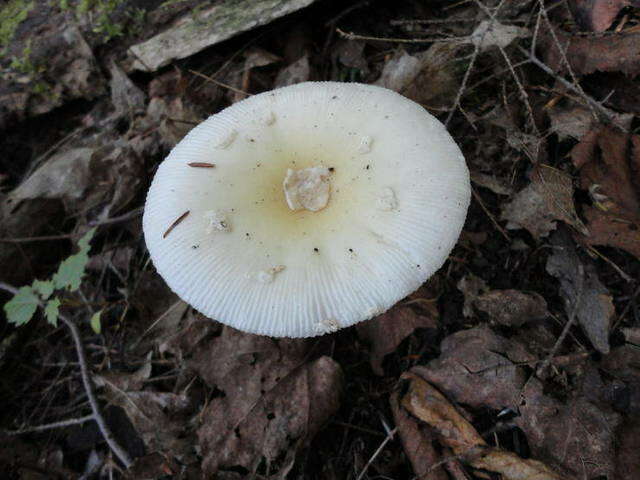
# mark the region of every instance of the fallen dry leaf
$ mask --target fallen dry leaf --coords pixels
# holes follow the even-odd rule
[[[603,353],[609,353],[609,331],[611,319],[615,311],[611,296],[606,288],[600,281],[592,264],[581,261],[571,240],[565,232],[557,232],[551,239],[551,243],[554,247],[553,252],[548,258],[546,268],[549,273],[560,280],[560,293],[565,303],[565,310],[569,317],[575,312],[578,322],[591,342],[597,350]]]
[[[567,3],[577,23],[582,29],[589,30],[596,32],[603,32],[609,28],[617,16],[620,10],[632,3],[630,0],[571,0]]]
[[[599,123],[594,116],[592,111],[585,106],[571,101],[558,103],[547,110],[551,124],[550,130],[557,134],[560,140],[573,139],[580,140]],[[634,116],[632,113],[618,113],[612,110],[606,110],[613,124],[624,130],[629,130]],[[609,88],[608,92],[613,91]]]
[[[396,91],[409,98],[428,107],[439,108],[449,108],[453,102],[458,88],[459,80],[456,74],[455,57],[460,47],[454,44],[443,43],[434,43],[427,51],[410,54],[401,49],[386,63],[380,77],[374,84]]]
[[[240,466],[254,472],[264,460],[269,474],[285,475],[292,466],[297,449],[305,444],[338,408],[342,379],[340,367],[330,358],[322,357],[310,363],[306,363],[307,342],[303,340],[277,339],[243,333],[225,326],[219,336],[199,338],[190,365],[217,394],[211,400],[203,413],[203,419],[198,434],[203,455],[203,471],[210,477],[221,469]]]
[[[623,33],[598,37],[594,36],[574,36],[556,29],[556,36],[561,47],[565,52],[566,58],[573,72],[578,75],[590,74],[597,71],[606,72],[622,72],[627,75],[634,76],[640,73],[640,33]],[[541,31],[539,49],[543,55],[544,62],[557,73],[567,73],[567,67],[553,37],[548,30]]]
[[[400,380],[408,382],[407,391],[400,400],[402,407],[414,416],[431,426],[437,433],[443,444],[451,448],[456,456],[476,469],[485,470],[500,474],[504,480],[559,480],[569,478],[556,472],[540,461],[529,459],[524,459],[512,452],[489,446],[474,428],[441,393],[418,375],[411,373],[404,373]]]
[[[616,479],[621,480],[625,479],[640,478],[640,462],[638,462],[638,453],[640,450],[640,419],[637,415],[630,418],[620,426],[618,441],[619,441],[615,463]]]
[[[358,324],[356,328],[359,336],[371,345],[370,360],[373,371],[378,375],[384,375],[382,364],[385,356],[395,350],[405,338],[412,334],[415,329],[422,328],[437,329],[438,311],[435,303],[422,305],[424,314],[418,314],[410,307],[397,306],[383,314],[369,321]]]
[[[609,127],[601,127],[585,136],[581,142],[572,149],[571,156],[574,164],[580,171],[580,186],[590,192],[595,206],[584,206],[584,215],[588,223],[589,235],[579,237],[582,242],[592,245],[607,245],[623,249],[640,259],[640,135],[629,135],[615,130]]]
[[[502,24],[494,20],[484,20],[478,24],[470,37],[470,42],[482,52],[494,46],[501,48],[505,48],[516,39],[526,37],[532,35],[529,29],[512,25],[508,25]]]
[[[531,320],[543,318],[548,315],[546,302],[543,297],[536,293],[527,293],[516,290],[508,289],[510,290],[494,290],[479,296],[474,303],[475,307],[488,314],[491,320],[500,324],[508,326],[514,326],[518,327]]]
[[[523,399],[519,408],[520,415],[513,420],[525,432],[533,456],[539,458],[549,458],[571,471],[579,478],[596,478],[601,475],[605,478],[612,478],[615,465],[615,430],[620,422],[620,415],[616,413],[601,399],[597,398],[606,388],[596,368],[588,365],[587,370],[578,380],[582,385],[569,399],[559,400],[543,393],[543,384],[536,380],[528,382],[521,393]]]
[[[133,83],[122,69],[112,60],[109,65],[109,71],[111,75],[110,85],[111,95],[111,101],[115,109],[115,114],[118,116],[127,115],[132,116],[136,114],[144,113],[146,98],[144,93]]]
[[[556,221],[561,220],[570,225],[580,232],[586,233],[585,226],[577,215],[573,201],[573,184],[571,176],[564,172],[548,165],[537,165],[531,173],[531,183],[515,195],[511,202],[505,205],[500,218],[508,221],[507,229],[525,228],[537,239],[547,236],[550,232],[556,228]]]
[[[472,274],[467,274],[457,283],[457,289],[461,291],[464,296],[463,313],[464,317],[470,317],[474,315],[473,304],[479,295],[488,292],[490,289],[484,280]]]
[[[435,466],[440,460],[440,456],[436,451],[433,445],[435,438],[434,433],[429,429],[421,428],[417,420],[404,409],[400,407],[398,393],[394,392],[390,398],[390,402],[395,425],[403,445],[404,451],[411,463],[414,472],[417,477],[424,480],[448,480],[447,474],[443,471],[442,466]]]
[[[306,54],[280,71],[277,76],[274,84],[274,88],[278,88],[308,81],[311,75],[311,69],[308,55]]]
[[[519,391],[526,380],[526,371],[515,363],[536,361],[534,357],[518,343],[497,335],[484,326],[457,332],[445,338],[441,344],[441,355],[424,366],[415,367],[414,371],[459,402],[475,407],[487,407],[498,410],[519,405]]]

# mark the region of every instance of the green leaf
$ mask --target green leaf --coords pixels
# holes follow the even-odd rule
[[[20,288],[11,300],[4,305],[4,309],[7,316],[8,321],[17,325],[18,326],[25,324],[31,319],[36,310],[39,303],[39,300],[31,286],[25,286]]]
[[[54,291],[54,283],[50,280],[46,281],[36,280],[32,284],[33,290],[38,293],[43,300],[47,300]]]
[[[88,254],[90,247],[89,243],[93,237],[96,229],[92,228],[79,240],[78,244],[80,251],[61,262],[57,271],[52,278],[54,284],[57,289],[67,288],[73,292],[79,288],[86,265],[89,259]]]
[[[49,301],[48,301],[45,307],[44,312],[48,322],[57,328],[57,323],[59,311],[59,308],[61,304],[60,300],[56,297]]]
[[[100,334],[101,332],[101,323],[100,318],[102,313],[102,309],[93,314],[90,320],[90,324],[92,328],[96,334]]]

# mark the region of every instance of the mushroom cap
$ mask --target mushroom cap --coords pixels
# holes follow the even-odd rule
[[[380,314],[413,291],[442,266],[460,235],[470,200],[469,173],[461,151],[440,122],[419,105],[390,90],[365,84],[326,82],[307,82],[251,96],[212,116],[192,130],[161,163],[147,195],[143,221],[144,234],[153,263],[172,290],[204,315],[243,331],[278,337],[307,337],[334,331]],[[315,182],[329,181],[330,196],[326,206],[317,211],[290,209],[282,184],[292,171],[311,171],[331,172]]]

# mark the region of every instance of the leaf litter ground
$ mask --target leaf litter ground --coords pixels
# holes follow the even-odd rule
[[[171,66],[141,73],[130,53],[139,45],[199,16],[199,2],[140,2],[123,0],[83,10],[78,2],[55,2],[29,12],[11,34],[0,59],[0,149],[0,281],[9,288],[25,285],[9,306],[0,349],[1,426],[6,447],[0,450],[2,478],[316,478],[321,479],[640,478],[637,456],[640,406],[640,158],[637,54],[640,17],[637,2],[569,1],[563,6],[541,1],[403,2],[285,2],[292,15],[270,19],[262,26],[181,58],[172,51]],[[141,235],[140,218],[145,192],[158,162],[198,121],[247,95],[305,80],[357,81],[387,86],[417,101],[445,123],[465,153],[473,181],[473,200],[460,242],[443,268],[422,288],[373,321],[334,334],[310,340],[278,340],[243,334],[201,317],[171,293],[150,264]],[[103,417],[134,464],[125,470],[93,420],[74,345],[65,326],[54,324],[60,314],[78,324]],[[36,37],[37,26],[49,23],[46,37]]]

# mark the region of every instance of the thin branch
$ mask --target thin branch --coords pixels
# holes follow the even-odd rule
[[[561,83],[562,85],[581,96],[589,106],[590,108],[593,107],[600,111],[607,120],[611,120],[611,115],[602,105],[586,94],[583,90],[556,73],[551,68],[536,57],[528,52],[522,47],[517,48],[526,56],[529,61]]]
[[[576,288],[577,292],[575,303],[568,320],[551,350],[545,359],[536,371],[536,375],[540,376],[555,356],[557,351],[563,342],[576,319],[579,306],[582,298],[584,282],[584,268],[581,264],[578,268],[578,276]]]
[[[414,43],[422,43],[443,42],[458,43],[469,42],[469,36],[455,37],[441,37],[419,38],[408,39],[404,38],[384,37],[379,37],[359,35],[352,32],[346,32],[336,27],[336,32],[342,37],[348,40],[382,41],[384,42],[403,43],[411,44]]]
[[[39,236],[29,237],[4,238],[0,238],[0,243],[28,243],[44,241],[50,241],[70,239],[75,236],[72,234],[62,234],[58,235]]]
[[[98,403],[93,390],[92,379],[87,364],[83,346],[77,326],[69,319],[60,314],[59,317],[69,329],[74,341],[80,366],[83,383],[86,392],[93,412],[93,416],[102,434],[110,448],[127,469],[133,464],[131,457],[120,445],[115,438],[103,417]]]
[[[252,96],[252,94],[219,81],[207,75],[197,71],[190,69],[188,71],[193,74],[219,86],[240,94],[248,96]]]
[[[91,375],[88,368],[84,349],[78,328],[72,321],[60,313],[59,318],[69,329],[74,342],[79,364],[84,388],[88,398],[93,413],[92,417],[96,422],[105,440],[110,448],[126,468],[129,468],[133,463],[131,458],[127,452],[122,448],[115,438],[103,417],[97,400],[94,393]],[[0,281],[0,289],[4,290],[15,295],[19,292],[17,288]],[[44,308],[43,302],[39,302],[39,307]]]
[[[145,207],[138,207],[122,215],[90,223],[90,226],[99,226],[108,224],[112,224],[124,222],[138,217],[142,215]]]
[[[74,425],[82,424],[95,419],[93,414],[82,417],[69,419],[36,426],[28,427],[18,430],[6,430],[2,431],[7,435],[14,436],[23,434],[40,432],[54,429],[63,428]]]
[[[371,465],[383,450],[387,443],[392,440],[394,436],[397,431],[397,427],[392,430],[389,433],[368,461],[358,476],[356,480],[361,480],[364,476]]]

